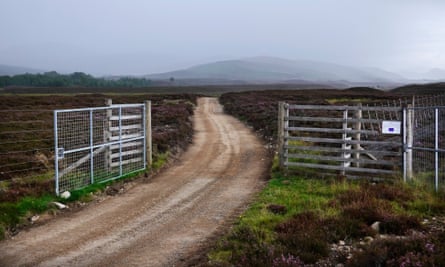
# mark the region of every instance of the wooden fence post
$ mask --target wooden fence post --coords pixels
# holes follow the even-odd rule
[[[279,165],[282,170],[284,167],[284,107],[285,103],[283,102],[279,102],[278,105],[278,130],[277,135],[278,147]]]
[[[284,162],[286,174],[287,176],[288,165],[287,165],[289,158],[288,153],[289,155],[289,150],[288,148],[289,142],[287,138],[289,137],[289,129],[288,131],[289,125],[289,119],[290,111],[289,104],[284,104],[284,127],[284,138],[283,136],[284,142],[284,150],[283,152],[285,156],[284,160],[286,160]]]
[[[343,119],[342,128],[344,132],[343,131],[342,138],[343,142],[341,147],[343,151],[341,156],[345,159],[350,159],[352,154],[345,151],[351,149],[351,145],[346,143],[346,141],[353,139],[347,135],[346,131],[350,129],[349,127],[348,129],[348,111],[347,109],[343,111]],[[346,175],[346,171],[345,169],[351,165],[350,161],[345,161],[340,164],[343,166],[343,170],[341,171],[341,175]]]
[[[151,111],[151,101],[145,101],[145,124],[146,130],[145,128],[146,138],[146,153],[147,165],[151,167],[153,158],[152,157],[152,130]]]
[[[359,109],[354,113],[354,118],[358,120],[357,121],[354,125],[354,130],[357,131],[361,131],[362,108],[362,104],[360,102],[358,105]],[[360,144],[361,136],[360,132],[356,132],[354,135],[354,140],[358,142],[355,144],[353,144],[353,149],[357,151],[360,150]],[[355,160],[359,160],[360,158],[360,152],[355,152],[353,153],[353,157]],[[360,163],[358,161],[354,163],[353,166],[358,167],[360,167]]]

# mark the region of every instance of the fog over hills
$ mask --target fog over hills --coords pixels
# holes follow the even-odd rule
[[[387,83],[399,83],[407,80],[400,75],[376,68],[353,67],[340,65],[331,63],[301,60],[292,60],[270,57],[254,57],[235,60],[228,60],[194,66],[186,69],[163,73],[147,75],[146,78],[155,79],[168,79],[172,77],[175,79],[196,79],[236,80],[252,82],[284,82],[297,80],[297,81],[320,82],[344,81],[353,82],[376,83],[380,82]]]
[[[156,81],[162,82],[169,81],[172,77],[177,85],[243,84],[276,83],[303,84],[332,85],[335,87],[344,87],[362,85],[391,87],[403,84],[414,83],[422,83],[440,81],[445,81],[445,70],[437,68],[432,69],[428,72],[424,73],[411,73],[404,76],[378,68],[348,66],[337,64],[317,61],[301,60],[291,60],[273,57],[251,57],[242,59],[219,61],[205,64],[197,65],[184,69],[161,73],[149,74],[142,76],[131,76],[134,77],[142,77]],[[14,75],[28,73],[44,73],[45,71],[32,68],[4,65],[0,64],[0,75]],[[122,75],[116,75],[111,77],[107,76],[106,79],[118,79],[122,77],[129,77]]]
[[[445,70],[437,68],[434,68],[429,71],[421,76],[422,77],[425,79],[438,80],[445,81]]]

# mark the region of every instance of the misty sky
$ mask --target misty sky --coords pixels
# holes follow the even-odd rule
[[[441,0],[222,0],[17,0],[0,0],[0,63],[63,72],[81,71],[97,75],[110,74],[144,74],[168,71],[213,61],[256,56],[271,56],[293,59],[315,60],[355,66],[373,66],[392,71],[409,71],[424,72],[432,68],[445,68],[445,1]]]

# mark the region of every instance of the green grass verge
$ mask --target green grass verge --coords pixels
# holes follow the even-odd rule
[[[18,225],[24,223],[27,217],[33,214],[37,214],[45,211],[50,207],[49,203],[58,200],[57,196],[49,195],[44,195],[39,197],[25,197],[16,203],[4,202],[0,203],[0,239],[3,239],[5,235],[5,231],[13,229]]]
[[[27,224],[27,218],[35,214],[39,214],[54,208],[50,203],[53,202],[60,202],[66,204],[77,201],[86,202],[93,200],[94,193],[105,190],[106,187],[115,183],[131,179],[140,176],[147,171],[143,170],[142,171],[134,172],[116,179],[101,183],[96,183],[80,189],[71,191],[71,196],[66,200],[51,194],[46,194],[36,197],[24,197],[15,202],[0,202],[0,240],[4,239],[6,232],[16,228],[21,225]],[[169,153],[167,152],[157,155],[154,159],[151,169],[156,170],[164,166],[168,159]],[[53,174],[44,174],[32,179],[38,182],[44,182],[53,177]]]

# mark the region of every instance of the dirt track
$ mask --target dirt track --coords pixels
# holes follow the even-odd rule
[[[229,116],[222,114],[222,109],[215,98],[200,98],[194,117],[195,136],[194,142],[175,165],[158,175],[147,183],[139,183],[124,194],[110,198],[81,210],[20,233],[12,239],[0,243],[0,266],[177,266],[194,255],[208,239],[215,235],[226,222],[244,208],[246,204],[257,189],[268,165],[266,151],[258,139],[240,122]]]

